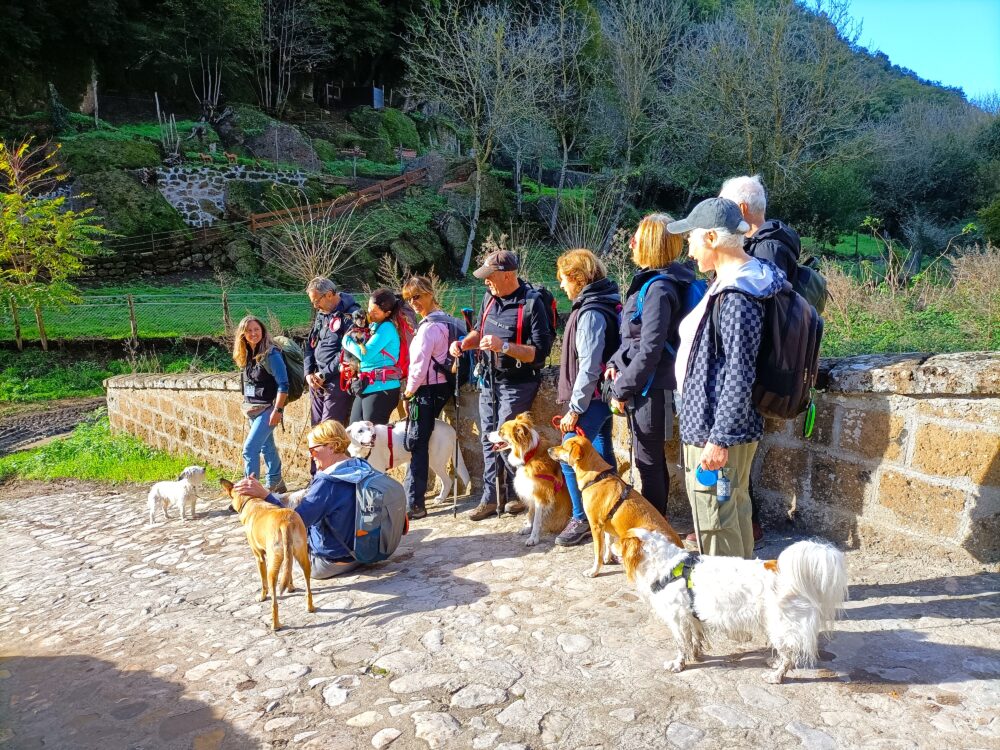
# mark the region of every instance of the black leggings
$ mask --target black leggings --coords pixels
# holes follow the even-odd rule
[[[635,463],[640,479],[642,495],[666,518],[670,478],[668,472],[664,449],[668,429],[672,431],[673,421],[673,411],[672,392],[661,389],[651,389],[647,396],[635,395],[634,400],[634,411],[629,417]]]
[[[398,406],[401,388],[397,387],[389,390],[363,394],[355,398],[351,411],[350,419],[351,423],[364,420],[377,424],[388,424],[392,411]]]
[[[409,468],[404,484],[409,510],[423,509],[425,504],[425,495],[428,483],[429,461],[429,443],[435,426],[435,422],[452,393],[452,388],[447,383],[422,386],[418,388],[411,402],[405,442],[405,447],[411,454]]]

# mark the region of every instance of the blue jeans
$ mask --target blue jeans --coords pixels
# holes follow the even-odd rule
[[[596,450],[611,467],[617,471],[617,462],[615,457],[612,439],[612,416],[608,405],[601,401],[594,399],[584,413],[580,415],[577,425],[592,442]],[[572,503],[573,517],[578,520],[587,520],[582,503],[582,494],[578,486],[574,470],[568,464],[560,463]],[[575,432],[563,434],[563,442],[574,436]]]
[[[269,425],[268,421],[272,412],[272,407],[268,407],[265,411],[251,420],[250,428],[243,446],[243,453],[245,476],[253,474],[269,487],[277,485],[281,480],[282,465],[274,439],[274,428]],[[267,471],[266,479],[260,476],[260,457],[262,453]]]

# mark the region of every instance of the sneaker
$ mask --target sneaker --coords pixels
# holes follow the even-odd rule
[[[697,545],[697,535],[693,532],[687,535],[684,539],[684,541],[693,543]]]
[[[587,520],[582,519],[571,518],[564,529],[555,539],[555,544],[562,546],[574,546],[590,540],[592,536],[590,526]]]
[[[411,509],[407,513],[409,520],[418,520],[427,517],[427,510],[423,507]]]
[[[469,513],[469,519],[473,521],[480,521],[496,514],[497,507],[496,503],[481,503]]]
[[[513,500],[506,503],[504,510],[507,514],[516,515],[523,513],[527,510],[526,504],[520,500]]]

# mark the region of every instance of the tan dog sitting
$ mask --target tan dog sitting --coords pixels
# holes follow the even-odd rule
[[[528,522],[519,533],[528,535],[525,546],[534,546],[539,542],[541,530],[557,535],[565,527],[572,513],[572,505],[560,466],[547,455],[544,443],[533,425],[530,415],[522,414],[503,423],[498,430],[489,434],[488,438],[496,451],[509,450],[508,464],[515,469],[514,489],[518,496],[528,507]]]
[[[257,562],[262,588],[259,601],[265,601],[270,593],[272,608],[272,629],[277,630],[281,627],[278,616],[277,593],[294,592],[292,577],[293,558],[297,561],[305,576],[307,611],[314,612],[310,581],[311,570],[308,552],[307,532],[304,523],[296,511],[278,507],[264,500],[235,492],[233,483],[221,478],[220,482],[232,502],[231,508],[238,513],[245,530],[248,542]],[[282,578],[278,582],[279,571]]]
[[[604,534],[613,535],[620,541],[631,528],[640,528],[659,532],[683,550],[683,544],[678,535],[648,501],[618,475],[616,471],[603,459],[587,438],[577,436],[548,451],[553,459],[567,463],[573,468],[581,491],[583,506],[591,528],[595,558],[593,567],[586,572],[587,577],[596,577],[602,565],[610,562],[611,544]]]

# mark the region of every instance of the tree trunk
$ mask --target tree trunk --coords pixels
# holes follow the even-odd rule
[[[19,312],[17,303],[15,299],[11,296],[9,303],[14,329],[15,342],[18,350],[23,352],[23,342],[19,317]]]
[[[34,311],[36,321],[41,344],[43,350],[48,352],[48,342],[43,319],[41,307],[39,304],[35,304]]]
[[[522,159],[521,154],[519,151],[515,157],[514,168],[514,181],[516,200],[516,212],[519,217],[523,215],[523,194],[521,180],[522,182]]]
[[[475,194],[473,215],[470,223],[469,234],[461,271],[462,275],[467,275],[471,261],[474,241],[480,212],[481,202],[481,165],[477,165],[475,176]]]
[[[601,250],[601,254],[606,253],[610,250],[611,244],[620,222],[624,211],[628,190],[629,181],[626,176],[623,180],[615,200],[615,204],[607,231],[602,243]]]
[[[549,224],[549,233],[553,238],[555,235],[561,199],[561,194],[565,184],[565,180],[568,164],[568,160],[569,148],[564,139],[563,144],[563,150],[560,171],[555,199]]]
[[[919,243],[913,243],[903,263],[900,282],[900,286],[905,287],[911,279],[920,272],[922,262],[923,250]]]

